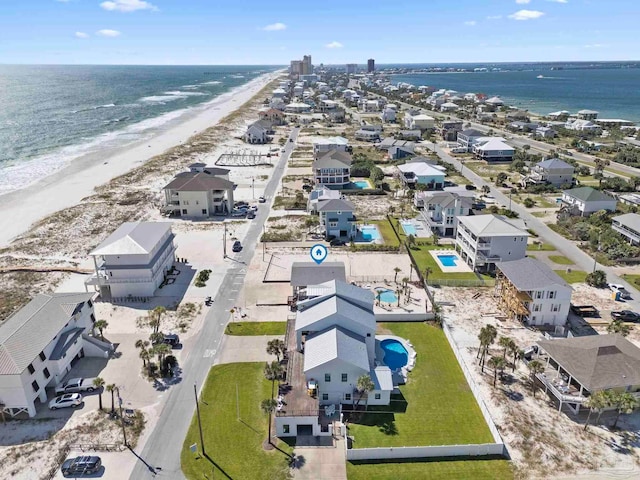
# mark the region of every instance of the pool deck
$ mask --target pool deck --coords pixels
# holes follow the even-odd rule
[[[358,227],[358,232],[354,241],[357,245],[359,243],[366,244],[383,244],[384,240],[381,233],[379,228],[374,224],[365,224]],[[378,238],[370,240],[366,240],[363,238],[361,228],[366,227],[375,228],[378,234]]]
[[[458,253],[454,250],[443,250],[437,249],[435,250],[430,250],[429,252],[432,256],[436,262],[443,273],[464,272],[472,272],[471,268],[460,257]],[[457,260],[456,261],[456,266],[444,266],[438,257],[438,255],[455,255]]]
[[[411,234],[407,232],[404,228],[403,223],[410,223],[415,227],[416,231],[414,236],[418,238],[428,238],[432,236],[431,230],[422,222],[416,219],[401,219],[400,224],[401,228],[405,235]]]
[[[394,387],[405,384],[410,371],[415,367],[415,363],[417,358],[417,354],[410,341],[401,337],[390,335],[376,335],[375,338],[376,365],[384,365],[383,360],[385,353],[381,346],[381,342],[385,340],[392,339],[400,342],[407,351],[408,355],[408,364],[399,369],[392,370],[392,375]]]

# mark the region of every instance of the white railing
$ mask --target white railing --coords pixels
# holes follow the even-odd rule
[[[450,445],[428,446],[404,447],[387,447],[347,449],[346,454],[348,460],[375,460],[392,459],[449,457],[464,456],[462,457],[478,456],[503,455],[505,448],[503,443],[494,443],[492,444]]]

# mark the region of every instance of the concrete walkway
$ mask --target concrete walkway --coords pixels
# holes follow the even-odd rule
[[[294,449],[294,453],[299,460],[300,468],[293,470],[293,477],[297,480],[347,480],[345,447],[343,438],[335,439],[333,447],[303,447]]]

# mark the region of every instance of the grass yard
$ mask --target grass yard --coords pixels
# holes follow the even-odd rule
[[[623,274],[622,277],[628,282],[634,286],[635,288],[640,289],[640,274]]]
[[[587,272],[582,271],[578,270],[572,270],[571,272],[567,272],[564,270],[554,270],[555,274],[556,273],[568,283],[584,283],[587,275]]]
[[[384,244],[389,246],[400,247],[400,242],[388,220],[384,219],[385,220],[377,220],[369,222],[377,225],[380,232],[383,238]]]
[[[224,334],[238,336],[250,336],[273,335],[285,335],[286,331],[286,322],[232,322],[227,325]]]
[[[391,480],[414,479],[445,480],[501,480],[512,479],[514,475],[509,462],[505,460],[478,460],[470,459],[466,460],[440,459],[436,461],[428,459],[421,461],[412,458],[411,461],[401,461],[382,463],[347,462],[347,476],[349,480]]]
[[[251,480],[260,479],[269,480],[290,478],[288,466],[288,456],[277,449],[264,451],[261,444],[267,439],[268,431],[266,416],[262,413],[259,407],[261,400],[271,397],[271,383],[264,379],[263,374],[264,363],[236,363],[215,366],[211,368],[201,396],[200,410],[205,444],[208,448],[211,460],[219,466],[212,471],[214,467],[209,459],[197,456],[189,450],[189,446],[197,442],[200,447],[197,419],[194,415],[181,452],[181,466],[186,477],[190,479],[219,478],[247,479]],[[240,422],[236,416],[236,384],[238,388]],[[290,454],[292,448],[280,441],[277,447]]]
[[[536,243],[528,244],[527,247],[527,251],[554,251],[557,249],[553,245],[538,241],[540,243],[534,244]]]
[[[428,267],[433,272],[428,275],[428,283],[433,284],[447,280],[467,280],[474,281],[480,279],[490,283],[494,280],[489,276],[477,274],[473,272],[456,272],[444,273],[440,268],[438,264],[430,252],[430,250],[439,249],[444,249],[451,250],[452,246],[426,245],[415,246],[410,252],[419,268],[422,273]]]
[[[560,265],[572,265],[575,263],[566,257],[561,255],[551,255],[547,258],[553,262]]]
[[[481,443],[493,443],[493,438],[443,331],[439,328],[421,323],[382,323],[381,327],[411,341],[417,353],[416,366],[410,374],[408,384],[399,387],[403,398],[392,402],[392,406],[381,406],[369,407],[369,411],[357,423],[349,423],[349,434],[355,437],[354,448],[401,446],[442,445]],[[390,413],[372,413],[377,411]]]

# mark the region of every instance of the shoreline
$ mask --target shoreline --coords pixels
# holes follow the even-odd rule
[[[0,247],[6,247],[17,237],[29,230],[32,225],[46,216],[79,203],[82,199],[93,194],[96,188],[125,173],[174,147],[183,143],[193,136],[215,125],[253,98],[261,89],[280,75],[281,71],[267,73],[215,98],[201,110],[196,112],[186,112],[174,122],[168,122],[151,136],[121,147],[115,147],[106,156],[101,152],[89,154],[75,160],[61,169],[24,188],[0,195]]]

